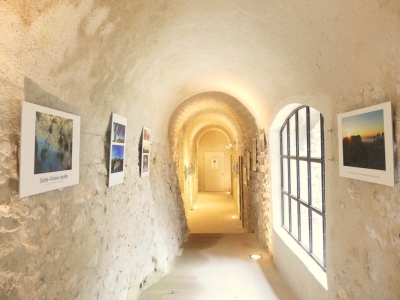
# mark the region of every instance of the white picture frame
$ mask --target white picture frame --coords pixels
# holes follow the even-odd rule
[[[110,137],[110,146],[109,169],[109,179],[108,186],[111,187],[120,184],[124,183],[124,171],[125,167],[124,165],[126,154],[126,147],[127,125],[127,118],[114,113],[112,115],[112,119]]]
[[[253,138],[252,141],[252,165],[251,167],[252,171],[256,172],[257,170],[257,138]]]
[[[148,127],[143,127],[142,134],[142,139],[141,160],[141,177],[148,177],[150,172],[150,153],[151,155],[150,142],[151,131]]]
[[[21,132],[20,169],[20,181],[19,192],[21,198],[69,186],[75,185],[79,183],[79,162],[80,140],[80,116],[78,116],[46,107],[23,101],[22,106]]]
[[[392,107],[391,102],[384,103],[340,114],[338,114],[338,131],[339,153],[339,166],[340,176],[380,184],[394,187],[394,155]]]
[[[247,176],[247,181],[250,181],[251,177],[251,160],[250,158],[251,154],[250,152],[246,152],[246,160]]]

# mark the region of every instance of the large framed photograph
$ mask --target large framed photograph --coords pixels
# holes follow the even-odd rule
[[[142,148],[141,159],[141,177],[147,177],[149,176],[150,168],[150,139],[151,131],[149,128],[143,127],[142,136]]]
[[[338,115],[338,124],[340,176],[350,178],[391,186],[394,186],[394,159],[393,136],[393,126],[391,101],[381,104],[349,112]]]
[[[21,135],[20,172],[20,198],[77,184],[79,183],[79,161],[80,139],[80,117],[75,115],[52,109],[27,102],[22,102]]]
[[[117,185],[123,183],[124,179],[124,166],[125,156],[126,140],[127,118],[124,117],[114,113],[113,112],[112,117],[110,152],[109,167],[109,187]]]

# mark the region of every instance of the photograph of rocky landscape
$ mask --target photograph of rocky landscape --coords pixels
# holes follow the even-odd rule
[[[34,174],[38,174],[68,170],[71,170],[72,166],[73,129],[73,120],[40,112],[36,112],[35,131],[35,149]]]
[[[124,153],[124,146],[120,145],[112,145],[111,164],[111,173],[116,173],[121,172],[123,171]]]
[[[385,144],[384,121],[384,114],[382,109],[345,118],[342,119],[343,156],[343,162],[344,166],[380,170],[386,170],[385,157]]]

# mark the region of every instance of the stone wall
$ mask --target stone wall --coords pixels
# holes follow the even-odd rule
[[[15,91],[18,97],[18,90],[3,81],[2,97],[7,98],[0,105],[2,115],[7,117],[0,122],[0,160],[1,164],[0,199],[0,299],[133,299],[147,286],[164,275],[187,234],[187,226],[177,178],[167,147],[153,142],[151,154],[150,178],[139,178],[139,139],[141,128],[128,127],[128,134],[125,164],[125,179],[123,184],[107,188],[109,144],[109,119],[104,119],[103,126],[94,132],[86,132],[84,124],[81,131],[80,172],[80,181],[78,185],[20,199],[18,193],[18,158],[20,129],[21,99],[13,99],[7,91]],[[25,99],[34,103],[81,115],[83,124],[91,121],[89,116],[43,90],[31,80],[25,80]]]
[[[400,229],[399,222],[400,214],[399,185],[397,180],[394,188],[382,185],[340,177],[337,162],[327,161],[327,172],[331,172],[332,196],[328,197],[327,210],[327,228],[328,266],[330,270],[328,274],[329,284],[335,286],[339,299],[356,299],[362,294],[365,299],[400,299],[400,289],[397,283],[400,278]],[[340,101],[335,111],[340,113],[388,101],[392,103],[394,120],[395,146],[397,150],[400,143],[399,134],[400,130],[399,121],[399,82],[397,88],[389,85],[385,88],[376,86],[351,99],[351,101]],[[327,138],[332,140],[332,156],[335,160],[338,156],[337,135],[334,131],[333,135],[327,132]],[[396,149],[395,158],[395,173],[398,178],[398,157],[399,153]],[[337,124],[334,120],[332,126]]]

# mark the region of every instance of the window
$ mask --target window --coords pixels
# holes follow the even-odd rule
[[[291,113],[284,123],[280,131],[281,183],[281,200],[282,226],[313,259],[325,270],[326,266],[325,217],[325,184],[324,143],[323,117],[318,110],[305,106],[301,106]]]

